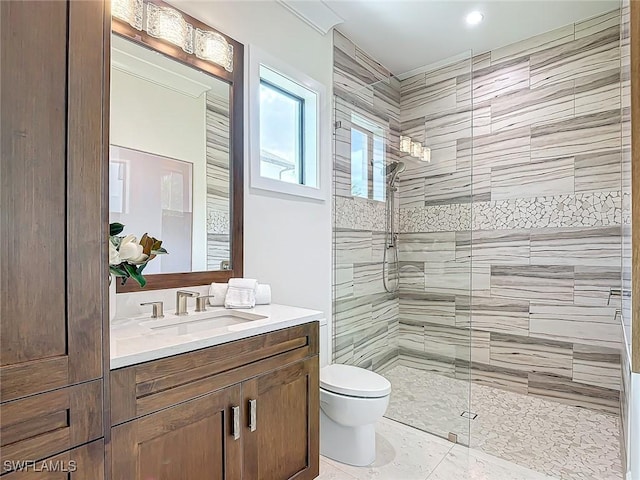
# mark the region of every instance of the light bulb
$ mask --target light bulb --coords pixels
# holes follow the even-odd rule
[[[477,11],[471,11],[466,17],[466,23],[473,26],[478,25],[484,19],[484,15],[481,12]]]
[[[427,163],[430,163],[431,159],[431,150],[430,148],[425,146],[423,149],[422,156],[421,160]]]
[[[143,0],[113,0],[111,4],[112,16],[129,23],[130,25],[138,30],[142,30],[143,26]]]
[[[411,145],[411,156],[418,158],[421,158],[423,149],[422,144],[418,142],[412,142]]]
[[[400,151],[403,153],[411,153],[411,144],[412,142],[410,137],[408,136],[401,135],[400,138]]]

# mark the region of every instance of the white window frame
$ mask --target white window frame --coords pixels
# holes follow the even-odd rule
[[[325,201],[327,199],[328,187],[323,179],[323,169],[327,167],[322,164],[323,152],[323,136],[327,119],[326,94],[324,86],[315,80],[278,59],[251,45],[249,49],[248,101],[249,113],[249,146],[250,188],[264,190]],[[288,182],[261,176],[260,171],[260,92],[261,66],[266,68],[284,77],[291,83],[283,88],[304,98],[302,94],[304,89],[314,92],[316,97],[315,105],[305,104],[305,109],[309,109],[309,113],[316,114],[315,129],[305,128],[304,168],[306,180],[315,180],[315,185],[306,185]],[[296,93],[295,87],[299,89]]]

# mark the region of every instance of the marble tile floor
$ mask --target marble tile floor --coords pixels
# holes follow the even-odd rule
[[[445,438],[449,432],[457,433],[459,443],[470,445],[473,451],[479,451],[561,480],[620,480],[622,476],[619,441],[619,421],[618,416],[563,404],[536,397],[506,391],[443,376],[436,373],[400,365],[396,365],[382,374],[392,382],[392,394],[386,417]],[[476,419],[470,420],[459,416],[466,409],[478,415]]]
[[[325,457],[321,457],[320,468],[320,475],[317,480],[485,480],[558,480],[551,477],[458,444],[454,444],[438,437],[383,417],[376,427],[377,459],[370,467],[355,467],[339,463]]]

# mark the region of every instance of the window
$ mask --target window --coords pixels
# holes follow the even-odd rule
[[[386,188],[385,175],[385,135],[382,127],[356,114],[352,114],[351,143],[351,192],[352,196],[384,201]]]
[[[304,116],[305,100],[290,93],[273,84],[261,79],[260,86],[260,175],[264,177],[293,183],[304,184],[304,134]]]
[[[320,115],[324,90],[321,85],[290,67],[251,47],[250,54],[250,126],[251,160],[250,183],[251,187],[325,200],[327,186],[320,184]]]

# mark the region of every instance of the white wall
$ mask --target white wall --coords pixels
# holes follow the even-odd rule
[[[323,203],[280,194],[271,194],[249,189],[248,144],[245,140],[245,206],[244,235],[245,277],[257,278],[261,283],[271,283],[274,302],[322,310],[330,319],[331,311],[331,283],[332,201],[328,197]],[[287,63],[325,86],[327,93],[327,114],[324,139],[322,137],[321,181],[331,183],[331,122],[330,107],[332,76],[332,35],[323,36],[274,1],[224,1],[206,2],[173,0],[172,3],[182,10],[227,34],[246,45],[250,44]]]
[[[193,163],[193,198],[202,200],[193,202],[193,212],[192,269],[197,270],[206,270],[207,250],[206,205],[206,98],[204,93],[200,98],[195,98],[146,80],[113,68],[111,73],[110,126],[110,144]],[[147,273],[156,273],[152,262],[147,269]],[[145,232],[133,232],[127,228],[127,233],[134,233],[140,235]]]

